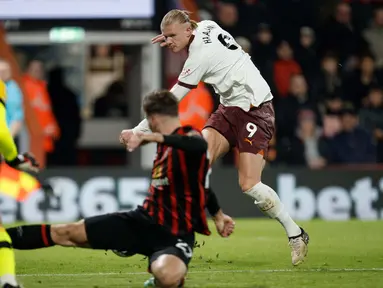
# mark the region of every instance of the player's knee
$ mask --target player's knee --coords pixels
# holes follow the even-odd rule
[[[76,228],[74,223],[69,223],[71,224],[62,224],[52,225],[51,228],[51,237],[54,243],[64,246],[76,246],[72,243],[71,239],[75,233]]]
[[[86,241],[85,229],[83,220],[75,223],[65,224],[51,225],[51,237],[54,243],[63,246],[83,246]]]
[[[239,160],[239,184],[243,192],[245,192],[252,188],[256,185],[261,182],[262,169],[264,161],[262,155],[258,154],[246,153],[240,153]]]
[[[251,189],[259,183],[261,179],[257,177],[239,177],[239,184],[241,188],[242,191],[245,192]]]
[[[159,286],[168,288],[173,287],[178,287],[182,280],[185,274],[187,269],[183,262],[175,256],[171,255],[161,255],[151,266],[151,270]]]
[[[168,288],[173,287],[178,287],[178,286],[182,279],[176,271],[174,271],[171,267],[161,266],[163,267],[158,267],[156,270],[152,271],[160,287],[164,287]]]

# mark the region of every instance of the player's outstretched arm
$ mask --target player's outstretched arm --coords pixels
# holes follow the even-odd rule
[[[148,127],[147,120],[145,119],[143,120],[142,120],[140,124],[133,129],[128,129],[124,130],[120,133],[119,142],[124,145],[125,145],[126,149],[130,152],[134,151],[137,147],[144,145],[149,142],[145,142],[140,139],[137,135],[137,134],[142,133],[146,133],[151,132],[149,128]]]
[[[221,209],[217,198],[215,194],[211,189],[212,188],[207,188],[206,191],[207,200],[206,207],[208,209],[209,213],[213,218],[217,231],[222,237],[229,237],[234,231],[235,223],[231,217],[223,213],[222,209]]]
[[[190,132],[186,135],[165,135],[158,133],[138,133],[136,134],[142,142],[143,141],[161,143],[171,147],[189,152],[206,152],[207,148],[207,144],[206,140],[197,133]]]
[[[140,142],[137,136],[135,135],[138,133],[146,133],[151,132],[150,127],[149,129],[148,121],[144,118],[137,126],[132,129],[123,130],[120,135],[119,139],[121,144],[124,144],[129,152],[133,151],[138,147],[144,144],[145,143]],[[178,101],[182,100],[187,94],[190,90],[190,89],[177,84],[175,84],[170,91],[170,92],[174,94]]]
[[[164,135],[164,144],[175,148],[189,152],[199,152],[203,153],[207,151],[208,145],[205,139],[203,138],[199,135],[195,135],[192,133],[193,134],[183,135]]]

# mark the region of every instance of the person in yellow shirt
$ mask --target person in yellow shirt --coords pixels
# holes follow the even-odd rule
[[[6,123],[6,112],[5,108],[6,96],[6,88],[4,83],[0,80],[0,156],[2,155],[8,165],[17,169],[29,172],[38,172],[38,165],[35,159],[29,153],[19,154]],[[15,270],[15,260],[12,248],[12,243],[11,239],[3,226],[0,217],[0,287],[5,288],[15,288],[20,287],[16,281]]]

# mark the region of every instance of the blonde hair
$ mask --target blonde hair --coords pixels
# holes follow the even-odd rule
[[[163,18],[161,22],[161,29],[162,29],[166,26],[172,24],[176,22],[181,23],[179,24],[190,23],[191,27],[194,31],[198,26],[198,25],[196,21],[190,19],[189,14],[190,16],[191,12],[184,10],[174,9],[170,11],[163,17]]]

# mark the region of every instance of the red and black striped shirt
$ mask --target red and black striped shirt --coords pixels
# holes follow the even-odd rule
[[[205,182],[209,168],[209,161],[207,157],[207,145],[201,134],[189,126],[177,128],[168,138],[179,135],[185,137],[177,139],[186,142],[192,137],[199,137],[192,139],[203,142],[205,149],[183,149],[177,145],[171,145],[164,143],[157,144],[157,152],[152,171],[152,182],[149,190],[150,194],[145,200],[143,207],[154,220],[157,224],[165,226],[173,234],[179,236],[195,232],[210,236],[205,210],[206,200]],[[199,134],[199,136],[188,136],[190,133]]]

